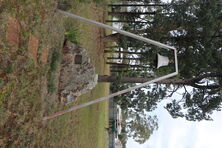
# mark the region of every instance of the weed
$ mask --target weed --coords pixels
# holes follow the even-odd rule
[[[78,39],[78,35],[77,37],[78,33],[78,30],[76,28],[72,28],[70,29],[66,32],[65,33],[65,39],[69,40],[70,41],[75,44],[79,44]]]

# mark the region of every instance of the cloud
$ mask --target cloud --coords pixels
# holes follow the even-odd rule
[[[196,144],[197,146],[194,148],[221,148],[221,141],[222,133],[222,129],[221,124],[222,126],[222,120],[221,115],[222,117],[222,112],[215,112],[213,115],[213,117],[214,121],[205,121],[198,123],[198,138]]]
[[[215,120],[213,121],[207,121],[195,122],[187,121],[184,119],[179,118],[177,119],[173,119],[169,114],[163,107],[166,102],[168,101],[162,101],[158,106],[156,110],[148,114],[154,115],[155,113],[158,117],[159,121],[159,129],[153,133],[148,141],[142,145],[140,145],[134,142],[134,143],[130,142],[129,145],[127,142],[127,148],[221,148],[222,126],[222,112],[214,112],[213,116],[211,117]]]
[[[159,122],[159,128],[157,132],[156,130],[152,136],[151,136],[146,145],[144,145],[144,148],[221,148],[222,126],[222,120],[221,115],[222,117],[222,112],[214,112],[213,117],[214,121],[209,121],[193,122],[187,121],[183,119],[172,119],[166,111],[166,110],[159,108],[157,114],[158,112]]]
[[[165,109],[161,108],[159,108],[158,114],[157,114],[159,118],[159,127],[158,131],[154,132],[154,133],[149,140],[147,144],[146,148],[179,148],[183,147],[188,148],[191,142],[192,141],[193,141],[197,138],[196,134],[193,134],[193,132],[196,132],[196,126],[190,122],[188,122],[183,119],[175,119],[171,118],[171,117]],[[181,143],[185,144],[183,145],[185,146],[181,146]]]

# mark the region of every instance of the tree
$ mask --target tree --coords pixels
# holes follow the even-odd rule
[[[139,114],[132,110],[129,110],[128,112],[128,116],[129,116],[127,121],[126,122],[126,130],[128,137],[132,137],[135,141],[141,144],[148,140],[150,136],[153,132],[153,131],[158,129],[158,120],[156,116],[150,116],[143,114],[145,113],[141,114],[141,113]]]
[[[171,9],[175,12],[168,16],[160,16],[160,18],[156,17],[154,25],[156,27],[163,27],[166,23],[166,29],[168,25],[172,26],[179,27],[184,29],[175,31],[169,30],[168,32],[168,36],[162,37],[158,32],[155,34],[157,39],[161,40],[163,42],[169,42],[175,46],[179,49],[178,54],[179,58],[180,76],[184,80],[183,87],[188,85],[193,87],[193,91],[189,92],[185,90],[185,92],[180,100],[175,100],[167,105],[166,108],[169,112],[174,118],[179,117],[184,117],[188,120],[192,120],[192,121],[205,119],[206,120],[211,120],[210,116],[214,110],[220,110],[221,106],[221,87],[222,73],[221,69],[222,65],[220,61],[222,60],[221,43],[222,39],[217,38],[221,29],[222,25],[221,21],[217,20],[222,17],[221,12],[221,4],[216,0],[206,2],[198,2],[190,1],[176,2],[181,4],[176,6],[172,5]],[[186,113],[182,112],[182,110],[186,110]],[[206,16],[205,14],[209,14]]]
[[[144,109],[149,111],[155,108],[156,103],[154,103],[170,96],[179,89],[184,88],[184,92],[181,98],[173,101],[173,102],[166,105],[166,108],[173,117],[184,117],[188,120],[194,121],[197,120],[211,120],[210,116],[214,110],[220,110],[222,99],[221,91],[222,81],[222,61],[221,63],[222,55],[221,49],[222,45],[222,38],[220,38],[222,25],[221,20],[222,16],[221,12],[222,6],[218,0],[206,1],[207,2],[199,1],[186,0],[182,1],[172,1],[172,4],[165,8],[166,13],[158,13],[152,18],[153,24],[145,26],[146,31],[143,36],[148,37],[152,37],[152,39],[175,46],[178,50],[180,75],[176,78],[169,80],[163,81],[151,87],[147,87],[149,91],[138,90],[122,97],[122,102],[119,98],[120,103],[126,106],[135,108],[140,111]],[[138,42],[136,48],[148,54],[142,54],[141,59],[145,59],[144,64],[150,57],[150,55],[153,56],[157,50],[161,51],[160,49],[145,45]],[[122,79],[126,82],[138,82],[138,80],[143,83],[144,78],[129,79],[125,74]],[[172,70],[169,68],[164,68],[160,73],[166,73]],[[147,77],[146,72],[138,72],[137,74]],[[131,30],[135,29],[133,24],[126,26]],[[115,88],[121,87],[121,83],[115,83]],[[187,91],[186,86],[193,87],[192,91]],[[115,77],[109,77],[110,81],[116,81]],[[134,84],[123,84],[124,87],[129,86]],[[150,98],[152,107],[147,103]],[[130,76],[135,78],[135,71]],[[152,66],[149,71],[153,72]],[[119,77],[117,81],[122,81]]]
[[[214,79],[218,78],[218,79],[222,78],[222,73],[208,73],[210,74],[205,74],[191,78],[187,79],[180,79],[178,78],[163,80],[155,83],[164,84],[182,85],[191,86],[195,88],[204,89],[217,89],[221,87],[222,86],[218,83],[210,84],[203,84],[203,80],[204,81],[211,78],[211,79],[216,78]],[[115,76],[99,75],[98,77],[98,81],[101,82],[113,82],[118,81],[124,83],[144,83],[153,79],[154,78],[150,78],[134,77],[126,77],[118,78]]]
[[[185,92],[179,102],[175,100],[171,103],[167,104],[166,108],[169,112],[174,118],[179,117],[186,117],[187,120],[203,120],[201,119],[211,120],[210,115],[214,109],[220,110],[222,100],[221,97],[221,84],[217,83],[207,84],[203,84],[203,80],[204,81],[210,78],[213,79],[213,77],[222,79],[222,73],[218,74],[213,74],[211,73],[188,79],[177,79],[179,78],[173,79],[163,80],[158,82],[159,85],[154,85],[151,91],[144,92],[143,90],[137,90],[131,93],[130,97],[133,101],[126,101],[123,103],[127,102],[127,107],[132,107],[138,111],[144,110],[150,111],[154,109],[157,104],[156,102],[160,101],[162,98],[167,97],[167,92],[168,92],[172,95],[175,91],[181,87],[185,87]],[[154,78],[142,78],[128,77],[118,78],[114,76],[99,76],[99,81],[108,82],[115,82],[115,81],[127,83],[143,83],[149,81]],[[192,94],[186,90],[186,86],[190,86],[194,88]],[[182,110],[181,106],[187,109],[188,113],[183,115],[179,110]],[[172,91],[170,87],[167,87],[167,85],[174,85],[174,90]],[[148,90],[152,87],[147,87]],[[122,97],[119,101],[121,102]]]

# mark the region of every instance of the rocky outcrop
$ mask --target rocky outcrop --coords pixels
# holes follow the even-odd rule
[[[92,65],[85,49],[78,46],[68,41],[67,41],[64,46],[63,51],[63,56],[61,66],[60,76],[59,85],[59,93],[61,101],[67,103],[73,102],[76,98],[77,97],[88,92],[92,89],[94,88],[97,83],[98,76],[95,72],[95,67]]]

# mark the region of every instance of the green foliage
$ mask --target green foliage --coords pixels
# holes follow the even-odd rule
[[[114,99],[123,109],[132,108],[139,113],[141,113],[145,110],[149,112],[154,110],[159,102],[166,96],[166,94],[167,88],[162,87],[158,87],[160,86],[156,84],[151,87],[152,86],[147,86],[143,88],[145,89],[137,89],[133,91],[123,94],[120,96],[115,97],[115,99]],[[135,84],[123,83],[121,83],[121,78],[126,76],[133,77],[138,77],[138,73],[134,71],[126,73],[114,73],[113,75],[117,76],[118,80],[115,82],[113,82],[110,88],[112,92],[116,92],[130,87],[135,86]],[[147,74],[144,74],[144,76],[145,77],[147,77]],[[141,74],[139,75],[143,75],[143,74]],[[147,89],[146,90],[146,91],[143,90]]]
[[[146,115],[143,113],[138,114],[137,112],[131,110],[127,113],[129,113],[129,117],[127,122],[126,124],[126,128],[128,132],[128,136],[131,137],[137,142],[141,144],[142,144],[147,140],[148,140],[150,136],[153,132],[153,131],[158,129],[158,120],[156,116],[153,117],[151,116]]]
[[[167,109],[174,118],[179,117],[183,117],[190,121],[201,120],[209,120],[213,110],[219,110],[221,107],[221,85],[222,73],[221,69],[222,65],[221,61],[222,57],[221,46],[222,41],[221,34],[221,15],[222,4],[221,6],[219,0],[214,0],[210,1],[173,1],[166,7],[156,7],[156,15],[148,15],[143,18],[143,21],[151,22],[146,26],[139,23],[129,23],[123,25],[124,30],[127,30],[131,32],[138,32],[145,37],[150,38],[175,47],[178,49],[179,69],[179,74],[176,80],[185,80],[178,84],[171,82],[175,87],[181,88],[184,86],[190,86],[195,88],[190,92],[185,91],[181,99],[178,98],[179,101],[174,101],[166,106]],[[134,108],[137,111],[145,110],[149,111],[153,110],[158,102],[167,97],[172,95],[176,90],[172,89],[169,85],[162,84],[151,87],[147,87],[148,91],[138,90],[132,92],[121,96],[118,103],[125,108],[130,107]],[[128,50],[136,51],[140,50],[146,53],[142,55],[143,61],[140,61],[140,64],[148,63],[152,64],[155,54],[159,52],[172,58],[173,54],[168,51],[130,39],[124,40],[124,38],[119,42],[119,46]],[[155,71],[151,65],[147,71],[151,70],[156,77],[174,71],[172,64],[171,68],[165,67]],[[134,16],[126,15],[119,18],[133,21],[142,19],[138,14]],[[114,83],[114,89],[123,87],[124,89],[132,85],[130,84],[126,84]],[[146,77],[148,73],[138,73],[138,76],[132,75],[129,76],[135,77],[141,76]],[[147,7],[142,11],[150,11],[152,7]],[[132,12],[141,12],[136,7]],[[202,77],[207,74],[213,74],[210,76]],[[196,78],[195,81],[191,79]]]
[[[78,29],[76,28],[73,28],[69,29],[69,30],[65,32],[65,39],[69,40],[70,41],[75,44],[79,44],[78,37]]]
[[[156,116],[152,116],[148,115],[144,112],[138,112],[131,108],[127,108],[123,110],[123,115],[122,117],[124,122],[122,126],[122,131],[120,135],[118,135],[118,137],[122,143],[124,148],[126,147],[126,143],[129,137],[131,137],[137,142],[141,144],[142,144],[149,139],[149,138],[153,132],[153,131],[158,129],[158,120]]]
[[[193,92],[192,97],[190,93],[185,92],[183,98],[185,101],[183,102],[175,100],[174,99],[172,103],[168,103],[165,108],[166,108],[173,118],[181,117],[185,117],[187,120],[192,121],[208,120],[212,120],[212,117],[211,119],[210,114],[212,114],[214,110],[220,111],[221,110],[221,106],[222,98],[218,95],[209,95],[212,93],[211,91],[203,92],[207,90],[200,90],[194,89]],[[182,112],[183,108],[188,108],[187,113],[184,113]],[[181,104],[182,102],[182,106]]]

